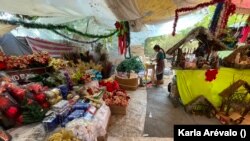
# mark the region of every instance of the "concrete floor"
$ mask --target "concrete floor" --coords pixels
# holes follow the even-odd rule
[[[147,107],[146,118],[144,128],[144,136],[155,137],[173,137],[173,132],[175,123],[176,124],[220,124],[220,123],[216,118],[212,118],[210,119],[204,116],[198,116],[187,114],[182,106],[175,108],[168,97],[168,93],[166,88],[160,87],[156,88],[147,88]]]

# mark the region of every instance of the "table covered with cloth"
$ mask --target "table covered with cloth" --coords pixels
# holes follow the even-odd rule
[[[218,74],[216,75],[216,79],[210,82],[205,80],[206,76],[205,77],[206,70],[175,70],[176,75],[177,79],[177,85],[180,97],[184,105],[186,105],[197,97],[201,95],[203,95],[213,106],[217,108],[221,105],[222,99],[219,95],[223,90],[227,88],[234,82],[241,79],[249,83],[250,85],[250,69],[242,69],[242,70],[230,68],[221,67],[218,71]]]

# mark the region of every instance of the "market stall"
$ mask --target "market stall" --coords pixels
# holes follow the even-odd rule
[[[110,71],[108,67],[102,68],[108,63],[98,63],[101,61],[94,58],[94,55],[86,56],[87,52],[81,54],[76,52],[69,52],[61,54],[62,58],[56,58],[50,57],[48,53],[43,52],[20,56],[10,56],[0,52],[0,60],[1,68],[0,83],[1,125],[4,129],[9,130],[9,133],[15,133],[15,130],[27,130],[25,126],[33,123],[40,124],[46,137],[46,140],[55,141],[62,139],[79,140],[105,140],[107,136],[108,123],[111,115],[119,114],[126,115],[127,108],[130,98],[125,90],[121,89],[117,81],[110,75]],[[106,57],[99,58],[103,62],[108,61]],[[102,57],[107,54],[98,52]],[[108,79],[103,79],[104,75]],[[100,46],[95,48],[100,48]]]
[[[216,8],[212,19],[208,29],[201,27],[197,27],[192,30],[181,40],[172,47],[166,53],[173,55],[172,67],[175,71],[175,76],[170,86],[171,92],[170,96],[176,103],[180,97],[181,104],[185,105],[184,106],[187,113],[205,115],[209,117],[213,117],[215,116],[224,124],[236,124],[247,123],[248,119],[247,116],[249,112],[248,107],[248,98],[250,78],[249,76],[250,52],[248,38],[249,40],[249,33],[248,26],[249,28],[250,17],[247,18],[245,26],[241,29],[240,28],[236,29],[236,33],[232,33],[231,30],[227,26],[228,19],[233,13],[237,12],[237,14],[246,14],[240,2],[227,0],[225,1],[212,1],[203,5],[198,5],[195,7],[190,7],[179,9],[177,9],[176,19],[175,23],[178,19],[178,12],[182,12],[196,9],[197,7],[201,7],[216,4]],[[185,43],[196,39],[199,42],[197,46],[192,48],[185,48]],[[222,55],[223,51],[231,51],[229,55]],[[174,35],[176,23],[174,24],[173,36]],[[247,2],[245,0],[246,6],[247,8]]]

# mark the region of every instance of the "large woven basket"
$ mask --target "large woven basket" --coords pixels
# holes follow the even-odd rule
[[[137,89],[139,84],[138,81],[138,75],[136,74],[131,74],[131,77],[129,78],[125,78],[115,75],[115,79],[119,84],[121,88],[127,90],[131,90],[133,91]]]

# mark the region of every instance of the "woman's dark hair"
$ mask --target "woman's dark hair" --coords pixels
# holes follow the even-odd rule
[[[155,45],[153,49],[156,50],[161,50],[163,52],[164,56],[165,59],[166,57],[166,55],[164,49],[162,49],[159,45]]]
[[[159,50],[162,48],[158,45],[155,45],[153,49],[156,50],[156,49]]]

